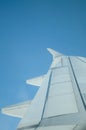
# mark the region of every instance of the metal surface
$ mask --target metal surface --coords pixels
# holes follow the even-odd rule
[[[17,130],[83,130],[81,129],[85,130],[86,126],[82,122],[86,121],[86,58],[81,57],[77,57],[71,56],[70,57],[62,55],[62,54],[55,51],[49,48],[48,47],[48,51],[52,54],[53,58],[53,60],[48,72],[46,75],[28,80],[27,79],[27,83],[40,86],[40,87],[35,97],[31,103],[30,106],[28,106],[27,112],[23,112],[25,111],[20,107],[21,109],[20,114],[22,115],[21,113],[25,113],[23,117],[18,126]],[[12,115],[12,111],[13,110],[9,109],[9,112],[4,112],[7,114]],[[13,112],[13,115],[16,116],[16,112]],[[8,108],[4,109],[2,110],[7,110]],[[17,112],[18,106],[17,109],[15,109]]]

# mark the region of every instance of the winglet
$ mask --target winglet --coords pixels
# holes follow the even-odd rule
[[[56,57],[62,56],[62,54],[50,48],[47,48],[47,49],[52,55],[54,60]]]

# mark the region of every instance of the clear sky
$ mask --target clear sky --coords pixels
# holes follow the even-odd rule
[[[31,100],[34,96],[37,91],[37,88],[26,84],[25,81],[30,78],[38,76],[46,73],[52,60],[50,55],[45,48],[49,47],[58,51],[66,55],[74,55],[85,56],[86,58],[86,0],[0,0],[0,108],[21,102],[27,100]],[[15,130],[19,121],[19,119],[0,114],[0,130]]]

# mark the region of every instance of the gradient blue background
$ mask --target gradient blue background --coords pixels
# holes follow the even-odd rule
[[[41,75],[46,73],[52,60],[51,55],[47,52],[46,48],[49,47],[58,51],[66,55],[74,55],[85,56],[86,58],[86,0],[0,0],[0,108],[21,102],[29,99],[30,100],[34,98],[34,96],[38,89],[36,87],[28,85],[25,83],[26,79],[27,79]],[[0,114],[0,130],[15,130],[20,119],[14,118],[4,115]]]

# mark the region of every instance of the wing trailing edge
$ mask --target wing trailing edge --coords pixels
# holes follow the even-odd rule
[[[14,117],[23,118],[23,117],[28,109],[29,109],[30,104],[31,106],[31,101],[27,101],[22,103],[21,103],[9,106],[1,109],[1,112],[4,114],[9,115]]]
[[[36,85],[34,86],[39,86],[40,87],[42,83],[45,78],[45,75],[43,75],[41,76],[27,80],[26,81],[27,84]]]

